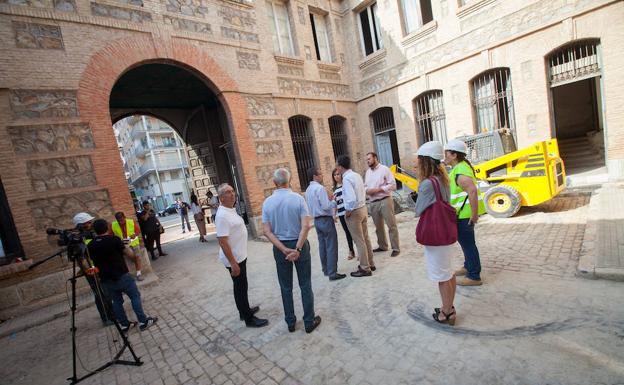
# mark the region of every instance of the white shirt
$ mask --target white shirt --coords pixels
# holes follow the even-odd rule
[[[215,219],[217,237],[228,237],[228,242],[234,256],[239,263],[243,261],[247,258],[247,247],[248,233],[243,218],[239,216],[234,208],[228,208],[222,205],[220,205],[217,211]],[[226,267],[231,267],[230,263],[222,249],[220,247],[219,254],[219,258]]]
[[[202,211],[201,207],[195,204],[196,203],[191,203],[191,211],[193,215],[200,214],[198,213],[202,213]]]
[[[366,202],[366,195],[363,181],[361,176],[350,169],[343,174],[343,199],[345,208],[348,212],[365,206]]]
[[[374,201],[385,198],[391,195],[392,191],[396,191],[396,180],[388,167],[380,163],[378,163],[375,169],[368,168],[365,174],[365,189],[367,190],[371,188],[380,188],[384,191],[369,195],[371,200]]]

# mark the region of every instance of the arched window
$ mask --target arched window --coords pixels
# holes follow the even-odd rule
[[[347,121],[344,117],[337,115],[328,118],[333,151],[336,159],[341,155],[349,155],[348,137],[347,133],[346,124]]]
[[[515,130],[511,77],[509,68],[498,68],[482,73],[471,81],[473,94],[472,99],[475,114],[476,132],[485,132],[503,128]]]
[[[377,152],[379,161],[386,166],[390,166],[393,164],[399,164],[399,158],[398,145],[393,114],[393,109],[390,107],[382,107],[370,114],[370,117],[374,135],[376,151]]]
[[[417,136],[420,144],[430,141],[436,140],[446,144],[447,138],[443,98],[443,92],[440,90],[432,90],[424,93],[414,99],[414,104],[417,127]]]
[[[552,87],[593,77],[600,75],[600,66],[598,54],[598,49],[599,41],[596,39],[582,40],[564,45],[548,55],[547,58],[549,66],[549,80]]]
[[[301,190],[303,191],[308,187],[309,181],[307,175],[307,171],[308,169],[317,165],[315,153],[311,119],[305,116],[298,115],[288,119],[289,126],[297,168]]]

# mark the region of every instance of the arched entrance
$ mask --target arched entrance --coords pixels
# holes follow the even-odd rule
[[[141,113],[150,115],[167,122],[178,134],[186,145],[183,162],[188,165],[190,188],[202,199],[210,189],[215,194],[219,183],[230,183],[237,191],[239,198],[244,196],[240,188],[236,159],[232,150],[232,138],[224,109],[216,94],[194,70],[185,68],[178,63],[155,61],[142,64],[130,69],[119,78],[113,87],[110,96],[110,112],[113,123],[126,116]],[[132,136],[144,135],[157,137],[160,128],[143,125],[137,130],[132,130]],[[180,159],[169,159],[164,155],[150,160],[156,168],[166,166],[170,163],[179,163]],[[245,216],[245,204],[239,204],[240,214]],[[140,143],[133,137],[128,140],[135,140],[140,152]],[[135,132],[143,130],[147,132]]]
[[[209,131],[217,138],[210,148],[217,148],[216,154],[227,153],[227,158],[216,157],[211,164],[215,169],[213,174],[235,184],[244,202],[242,206],[250,218],[259,218],[263,195],[254,170],[258,160],[247,126],[248,113],[246,97],[239,92],[238,84],[214,61],[209,52],[183,42],[143,37],[135,37],[115,41],[92,56],[83,73],[78,88],[78,106],[82,121],[88,122],[92,131],[95,150],[90,154],[98,185],[105,189],[111,205],[116,210],[132,212],[133,208],[116,142],[111,125],[114,121],[133,114],[150,115],[162,120],[175,127],[188,142],[196,145],[198,162],[203,167],[207,161],[201,145],[206,137],[206,126],[214,128]],[[130,86],[132,78],[150,81],[139,86]],[[171,70],[178,82],[167,80],[160,82],[161,75],[171,78]],[[259,220],[255,220],[251,228],[253,232],[257,231]],[[161,87],[165,84],[177,87],[177,91]],[[181,95],[180,90],[188,91],[190,95]]]

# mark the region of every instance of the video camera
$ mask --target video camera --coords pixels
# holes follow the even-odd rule
[[[90,231],[85,231],[79,228],[69,229],[62,229],[48,228],[45,232],[49,235],[58,235],[57,245],[64,247],[67,247],[67,254],[70,259],[76,258],[81,259],[84,257],[84,250],[86,246],[85,240],[94,238],[94,234]]]

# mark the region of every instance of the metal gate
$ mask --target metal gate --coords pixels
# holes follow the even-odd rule
[[[416,119],[420,135],[420,144],[430,141],[436,140],[446,144],[447,138],[443,100],[443,92],[440,90],[433,90],[425,93],[415,99]]]
[[[348,138],[345,127],[346,123],[346,119],[344,117],[336,115],[329,118],[330,136],[331,136],[332,146],[335,158],[336,159],[341,155],[349,155]]]
[[[600,65],[598,51],[599,42],[595,40],[584,40],[575,42],[561,48],[550,54],[548,58],[549,64],[549,74],[550,86],[553,87],[597,76],[600,76]]]
[[[380,163],[390,167],[393,164],[399,164],[398,144],[397,142],[395,126],[393,115],[393,111],[391,107],[382,107],[373,112],[370,116],[372,121],[376,150]]]
[[[317,165],[314,147],[314,139],[312,135],[311,119],[304,116],[295,116],[288,119],[288,121],[293,147],[301,189],[303,191],[307,188],[309,183],[306,170]]]

